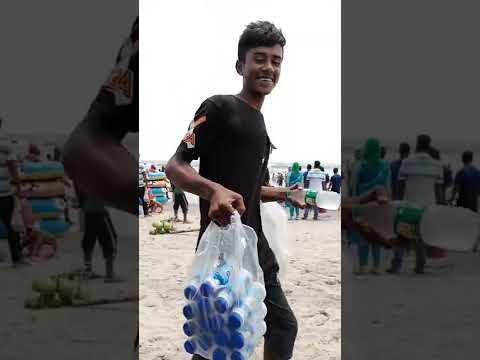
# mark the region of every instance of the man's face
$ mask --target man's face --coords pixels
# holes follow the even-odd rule
[[[255,94],[264,95],[269,95],[279,80],[283,55],[283,48],[278,44],[272,47],[258,47],[248,50],[245,57],[245,63],[240,62],[240,67],[239,71],[243,78],[243,86],[251,92]]]

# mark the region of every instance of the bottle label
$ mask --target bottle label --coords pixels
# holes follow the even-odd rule
[[[420,233],[419,229],[422,216],[425,210],[418,208],[400,207],[397,211],[396,217],[395,219],[394,230],[396,234],[407,239],[414,240],[420,240]]]
[[[308,205],[315,206],[316,204],[317,191],[307,191],[305,194],[305,203]]]

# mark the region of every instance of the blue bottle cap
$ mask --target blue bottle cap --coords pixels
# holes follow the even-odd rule
[[[213,353],[213,355],[212,360],[226,360],[226,355],[225,351],[219,348],[217,348]]]
[[[222,314],[226,312],[228,309],[228,305],[227,301],[223,298],[218,298],[215,302],[214,304],[216,311]]]
[[[184,324],[183,327],[184,334],[189,337],[193,336],[194,332],[195,332],[195,328],[194,323],[190,322],[188,322]]]
[[[234,332],[231,337],[231,344],[233,348],[240,349],[244,347],[245,345],[245,339],[243,335],[239,332]]]
[[[245,357],[238,351],[234,351],[231,356],[231,360],[245,360]]]
[[[221,346],[225,346],[228,344],[229,338],[228,340],[228,335],[223,331],[219,331],[215,336],[215,341],[217,345]]]
[[[243,323],[243,317],[239,314],[235,312],[233,312],[229,317],[229,326],[233,329],[237,329],[241,327]]]
[[[197,291],[197,288],[193,285],[188,285],[184,290],[184,295],[187,300],[192,300],[195,295]]]
[[[184,343],[184,347],[187,353],[194,354],[196,349],[196,345],[194,341],[192,340],[188,340]]]
[[[203,296],[206,297],[213,295],[214,289],[211,283],[207,282],[204,282],[200,287],[200,291]]]
[[[193,319],[194,315],[193,309],[191,305],[185,305],[183,309],[183,313],[184,315],[187,320]]]

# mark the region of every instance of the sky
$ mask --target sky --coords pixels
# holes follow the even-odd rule
[[[182,139],[195,112],[204,99],[216,94],[236,94],[241,90],[242,78],[234,71],[239,37],[247,24],[257,20],[269,20],[282,30],[287,42],[285,49],[280,80],[273,92],[266,99],[262,110],[270,138],[277,148],[271,155],[271,162],[312,162],[317,159],[325,163],[339,163],[341,158],[341,22],[340,1],[323,0],[295,2],[291,1],[222,0],[168,1],[140,1],[140,37],[140,157],[146,160],[168,160]]]

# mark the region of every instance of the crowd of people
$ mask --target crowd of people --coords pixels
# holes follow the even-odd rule
[[[288,173],[277,172],[272,175],[272,183],[280,187],[284,186],[292,188],[301,188],[316,191],[332,191],[337,193],[341,193],[342,177],[339,173],[339,168],[333,168],[333,175],[330,176],[321,165],[320,161],[316,160],[314,163],[313,169],[311,164],[307,164],[306,170],[302,172],[302,168],[298,162],[294,162],[288,169]],[[319,214],[326,211],[318,207],[307,205],[304,210],[302,218],[303,220],[307,220],[310,212],[313,210],[313,220],[319,220]],[[289,210],[289,220],[300,220],[300,208],[289,201],[284,203]]]
[[[478,211],[478,199],[480,187],[480,172],[473,164],[473,152],[468,150],[463,152],[462,157],[463,167],[453,175],[450,166],[442,163],[440,152],[434,147],[430,136],[424,134],[418,135],[415,147],[415,151],[411,154],[410,145],[405,142],[400,143],[398,149],[398,158],[392,161],[386,160],[386,147],[382,146],[379,140],[372,138],[367,140],[363,148],[355,149],[353,161],[347,162],[345,171],[346,175],[345,184],[348,188],[348,196],[353,197],[360,196],[367,193],[375,188],[382,187],[391,200],[403,200],[411,206],[421,209],[434,205],[446,205],[463,207],[475,212]],[[351,227],[347,232],[348,243],[357,245],[358,266],[354,269],[357,274],[364,274],[368,272],[369,254],[371,253],[373,262],[370,272],[374,274],[381,274],[381,244],[371,241],[363,232]],[[421,236],[416,237],[414,247],[416,259],[414,271],[417,275],[425,273],[428,251],[432,249],[422,241]],[[386,269],[386,273],[397,273],[401,271],[404,256],[409,247],[400,241],[393,249],[393,254],[390,266]],[[355,211],[350,215],[355,217]],[[344,221],[343,225],[351,222]]]

